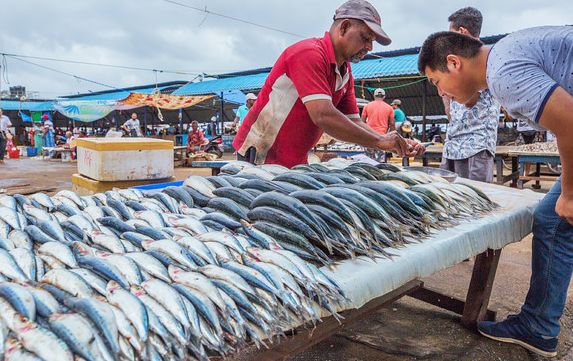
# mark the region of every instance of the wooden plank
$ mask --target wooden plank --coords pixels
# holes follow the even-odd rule
[[[415,290],[407,296],[415,298],[419,300],[441,308],[453,312],[462,316],[465,305],[465,301],[452,296],[443,294],[436,290],[424,286]],[[495,320],[497,312],[487,309],[485,319],[488,320]]]
[[[466,327],[474,330],[478,322],[486,319],[487,308],[491,294],[492,288],[500,257],[501,250],[496,250],[488,249],[487,251],[476,256],[471,279],[462,315],[461,324]]]
[[[339,322],[332,316],[325,319],[314,328],[309,329],[305,328],[296,330],[294,336],[281,340],[279,344],[272,345],[270,349],[256,350],[252,348],[240,352],[236,355],[226,357],[224,361],[274,361],[285,360],[289,357],[297,354],[327,338],[333,335],[342,328],[365,317],[379,309],[391,303],[405,295],[422,286],[424,282],[417,280],[413,280],[398,288],[382,296],[376,298],[370,301],[360,308],[348,310],[341,313],[344,318]],[[224,360],[220,357],[212,357],[211,360]]]

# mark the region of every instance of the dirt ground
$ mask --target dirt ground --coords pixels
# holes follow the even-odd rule
[[[292,359],[294,361],[405,361],[416,360],[445,361],[453,360],[499,361],[542,360],[519,347],[488,340],[460,326],[459,316],[411,298],[405,297],[378,312],[367,319],[354,324]],[[526,294],[529,282],[531,257],[531,237],[503,249],[489,308],[498,311],[498,318],[503,319],[509,314],[518,312]],[[70,176],[76,172],[76,164],[44,160],[21,159],[7,161],[0,169],[0,189],[21,185],[16,189],[29,190],[49,189],[53,192],[62,189],[71,189]],[[461,263],[425,279],[426,285],[458,298],[465,298],[473,265],[473,261]],[[573,361],[573,288],[570,288],[568,301],[562,323],[558,360]],[[189,174],[210,175],[209,169],[175,168],[176,179],[185,179]],[[542,183],[542,191],[547,190],[551,184]]]

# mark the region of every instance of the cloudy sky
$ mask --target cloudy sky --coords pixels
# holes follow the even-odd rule
[[[157,82],[176,80],[190,81],[200,73],[210,74],[270,66],[285,47],[305,37],[321,36],[329,28],[335,8],[341,4],[342,0],[208,0],[173,0],[179,3],[282,30],[286,33],[266,29],[184,7],[162,0],[18,0],[0,0],[0,52],[5,53],[158,69],[184,71],[180,74],[158,73]],[[532,26],[573,24],[573,1],[567,0],[487,0],[477,1],[371,0],[383,18],[383,27],[394,41],[386,48],[376,44],[374,51],[392,50],[420,45],[427,35],[433,32],[447,29],[447,16],[459,8],[470,5],[479,8],[484,16],[483,36],[509,32]],[[6,55],[1,63],[3,71],[0,86],[3,91],[10,85],[25,85],[28,91],[37,91],[44,98],[110,89],[103,86],[49,70],[38,65],[71,74],[117,88],[156,83],[155,72],[109,68],[24,58],[36,66]]]

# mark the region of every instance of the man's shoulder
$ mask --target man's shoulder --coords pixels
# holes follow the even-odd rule
[[[285,49],[282,55],[283,60],[287,61],[302,54],[307,58],[314,55],[315,57],[327,59],[327,54],[325,49],[322,43],[320,38],[309,38],[298,42],[290,46]]]

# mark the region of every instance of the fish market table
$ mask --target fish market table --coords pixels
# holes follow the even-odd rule
[[[193,161],[191,165],[194,168],[210,168],[213,176],[219,174],[221,167],[222,167],[230,162],[228,161]]]
[[[341,328],[371,314],[380,308],[404,296],[410,296],[451,311],[461,315],[461,322],[464,326],[474,329],[479,320],[495,320],[495,312],[487,309],[501,251],[508,244],[520,241],[531,232],[534,208],[543,195],[529,190],[522,190],[491,184],[462,180],[478,187],[494,201],[500,205],[498,209],[479,218],[433,233],[431,237],[419,243],[409,244],[403,248],[390,250],[398,256],[391,259],[380,259],[374,260],[364,257],[339,262],[331,269],[322,268],[329,276],[337,281],[350,301],[339,310],[344,318],[340,323],[331,316],[326,318],[314,328],[299,328],[294,331],[294,336],[282,340],[267,350],[246,349],[235,356],[226,358],[230,360],[283,360],[331,336]],[[466,299],[460,300],[426,288],[420,279],[461,262],[477,255]]]
[[[520,172],[518,158],[513,152],[514,147],[508,146],[497,146],[494,160],[496,168],[496,183],[502,185],[511,181],[511,186],[516,187]],[[441,162],[443,150],[443,146],[434,146],[426,147],[426,152],[420,157],[422,160],[423,166],[428,166],[430,160],[437,160]],[[511,173],[508,175],[504,175],[503,172],[506,161],[511,161]],[[409,165],[409,158],[404,158],[405,162],[405,166]]]
[[[561,164],[559,153],[535,152],[528,152],[512,151],[511,153],[517,160],[519,164],[519,169],[518,188],[523,188],[523,184],[529,181],[535,181],[539,188],[539,181],[556,181],[557,174],[552,176],[541,173],[541,164],[545,163],[548,164]],[[535,166],[535,171],[530,173],[529,169],[533,163]]]

